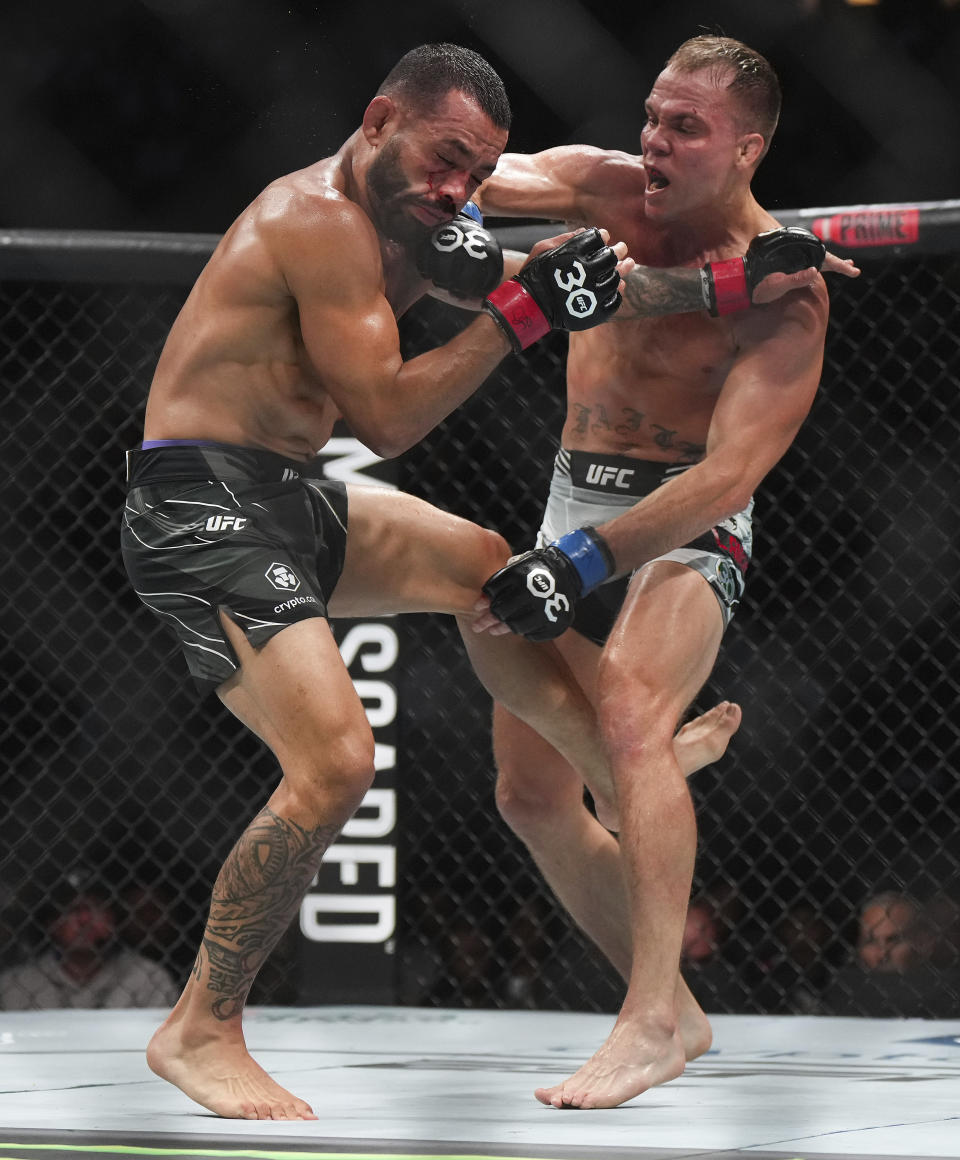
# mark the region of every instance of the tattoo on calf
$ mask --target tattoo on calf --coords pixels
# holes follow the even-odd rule
[[[203,942],[194,967],[194,977],[199,980],[206,964],[208,990],[220,996],[211,1003],[214,1016],[223,1021],[240,1014],[259,968],[287,928],[320,865],[324,853],[339,832],[340,825],[321,825],[309,831],[265,807],[246,829],[227,858],[214,887],[212,903]]]

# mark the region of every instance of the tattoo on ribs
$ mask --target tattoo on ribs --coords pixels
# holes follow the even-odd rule
[[[705,452],[706,448],[704,444],[693,443],[688,441],[675,439],[677,431],[668,429],[657,424],[650,424],[657,432],[653,440],[659,448],[677,450],[687,457],[700,458]]]
[[[621,433],[628,434],[639,431],[646,414],[625,406],[622,410],[624,417],[623,422],[616,424],[616,430]]]
[[[598,404],[595,408],[596,417],[591,426],[592,431],[607,431],[611,429],[611,424],[607,414],[606,407],[602,404]]]
[[[584,434],[588,429],[590,413],[590,408],[575,402],[573,408],[575,416],[575,432],[578,434]]]
[[[193,973],[199,982],[206,967],[206,988],[218,996],[212,1003],[213,1014],[221,1021],[240,1014],[257,972],[290,923],[321,862],[324,853],[340,831],[340,825],[321,825],[309,831],[265,807],[245,830],[227,858],[215,884],[209,917]]]
[[[575,403],[573,408],[576,419],[575,432],[582,435],[589,431],[598,432],[614,430],[621,435],[631,436],[646,428],[654,432],[653,441],[659,448],[679,452],[684,461],[695,462],[704,456],[706,449],[705,444],[677,438],[678,433],[676,429],[667,428],[650,420],[645,413],[629,407],[621,408],[621,421],[614,423],[610,420],[606,407],[602,404],[591,406]]]

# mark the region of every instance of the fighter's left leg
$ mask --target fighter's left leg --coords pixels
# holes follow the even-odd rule
[[[614,773],[620,808],[620,845],[631,916],[633,955],[627,995],[610,1037],[584,1066],[562,1084],[537,1090],[537,1099],[557,1107],[612,1107],[681,1074],[686,1063],[678,1011],[678,970],[684,920],[692,881],[696,844],[696,826],[691,799],[674,751],[673,738],[678,719],[709,676],[721,641],[723,623],[717,599],[702,575],[678,563],[660,561],[647,566],[637,575],[603,654],[598,677],[597,705],[604,742]]]
[[[576,769],[593,796],[599,819],[611,830],[618,826],[612,776],[601,745],[596,716],[589,701],[553,643],[534,644],[512,634],[501,636],[473,633],[470,628],[483,583],[510,558],[510,548],[501,536],[406,494],[373,487],[349,488],[349,529],[345,568],[328,606],[331,616],[358,616],[419,611],[443,612],[455,615],[476,673],[492,697],[548,740]]]

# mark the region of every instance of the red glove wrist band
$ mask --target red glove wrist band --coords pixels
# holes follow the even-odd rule
[[[714,263],[709,263],[706,268],[711,275],[713,284],[714,308],[711,313],[721,315],[748,309],[751,305],[750,292],[747,283],[743,258],[735,258]]]
[[[545,315],[531,294],[517,280],[511,279],[502,283],[487,296],[486,301],[494,308],[493,315],[496,321],[509,327],[513,334],[508,334],[517,350],[525,349],[548,333],[551,327]]]

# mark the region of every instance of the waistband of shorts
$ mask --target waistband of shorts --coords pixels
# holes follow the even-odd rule
[[[215,480],[257,483],[282,482],[300,477],[323,478],[322,464],[319,458],[307,462],[291,459],[270,451],[228,444],[203,441],[172,441],[166,445],[127,450],[127,484],[132,487],[168,481]]]
[[[574,487],[609,495],[628,495],[645,496],[666,481],[688,470],[692,464],[677,464],[644,460],[632,457],[561,448],[556,455],[555,468],[556,474],[568,477]]]

